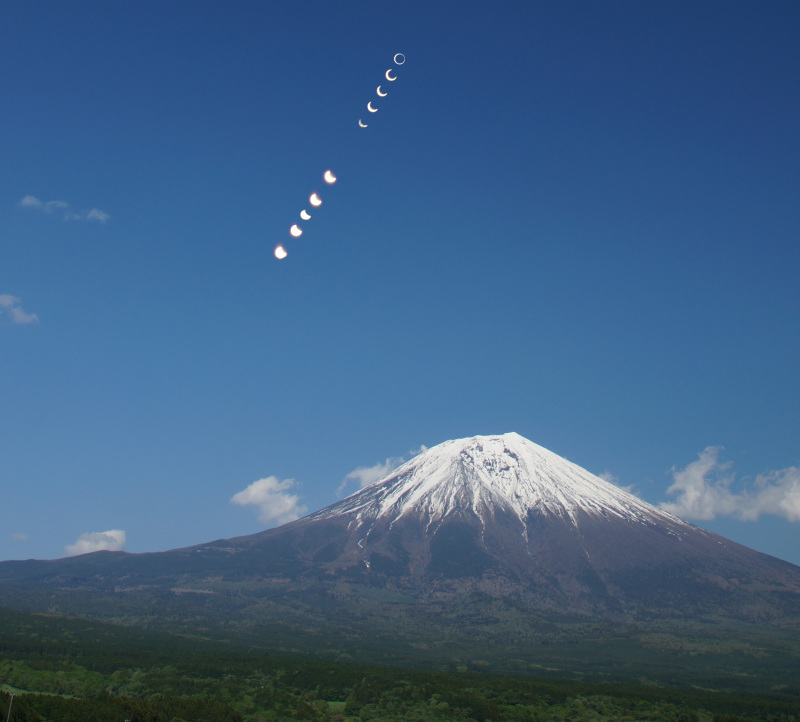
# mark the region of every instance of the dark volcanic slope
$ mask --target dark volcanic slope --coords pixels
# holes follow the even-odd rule
[[[98,590],[116,594],[135,591],[157,595],[196,592],[264,594],[279,587],[301,596],[304,582],[339,581],[400,591],[421,599],[442,599],[473,591],[511,599],[529,609],[617,618],[622,614],[640,618],[670,618],[703,614],[750,620],[795,620],[800,613],[800,568],[734,543],[671,516],[514,433],[450,441],[426,451],[380,481],[331,506],[295,522],[259,534],[161,553],[136,555],[103,552],[64,560],[0,563],[0,604],[25,597],[23,589]]]

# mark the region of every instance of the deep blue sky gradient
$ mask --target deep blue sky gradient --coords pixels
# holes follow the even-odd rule
[[[124,528],[130,552],[162,550],[260,530],[254,511],[229,504],[230,497],[261,477],[293,478],[309,512],[336,500],[336,488],[351,470],[452,438],[515,431],[596,473],[609,472],[654,504],[665,500],[673,467],[686,467],[708,445],[721,445],[742,489],[760,473],[800,465],[800,281],[800,6],[795,2],[305,2],[32,2],[0,5],[0,292],[17,298],[39,322],[19,325],[0,315],[0,558],[57,557],[82,533]],[[768,515],[753,523],[723,518],[698,523],[768,553],[800,563],[800,526]],[[106,224],[19,206],[26,195],[110,214]],[[313,189],[324,201],[296,242],[287,233]],[[382,78],[397,51],[408,57],[393,84]],[[279,263],[271,251],[284,241],[291,255]],[[328,189],[320,177],[327,167],[340,179]],[[380,109],[367,119],[369,99]],[[379,82],[390,94],[377,100]]]

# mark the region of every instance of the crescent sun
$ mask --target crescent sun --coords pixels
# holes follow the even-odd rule
[[[381,87],[380,84],[377,88],[377,95],[381,97],[384,97],[389,94],[386,92],[381,92]]]
[[[309,199],[311,205],[316,207],[321,205],[322,201],[317,194],[318,193],[312,193]]]
[[[276,258],[280,260],[285,258],[288,254],[283,246],[279,244],[274,250],[274,254]]]
[[[335,183],[337,179],[331,171],[332,170],[326,170],[323,177],[325,182],[329,184],[331,184]]]
[[[364,128],[368,127],[368,124],[364,124],[360,118],[358,122],[358,123],[360,127]]]
[[[367,103],[367,108],[369,112],[373,113],[378,111],[378,109],[371,106],[371,101]]]
[[[305,209],[301,211],[300,216],[303,220],[308,220],[311,218],[310,213],[309,215]]]
[[[391,71],[392,70],[391,68],[386,71],[385,76],[388,81],[393,81],[397,79],[396,77],[390,77]]]
[[[303,232],[301,228],[296,224],[295,224],[291,226],[290,230],[290,234],[294,237],[299,237],[301,236]]]

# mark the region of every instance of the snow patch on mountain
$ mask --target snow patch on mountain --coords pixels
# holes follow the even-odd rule
[[[608,519],[615,517],[641,523],[695,528],[676,517],[654,507],[635,496],[515,433],[493,436],[483,436],[447,441],[429,449],[404,464],[385,477],[308,518],[327,518],[344,515],[355,517],[355,523],[372,525],[379,520],[394,522],[406,515],[413,514],[430,526],[451,514],[472,511],[484,525],[499,510],[515,515],[526,529],[530,514],[555,516],[578,526],[581,513]]]

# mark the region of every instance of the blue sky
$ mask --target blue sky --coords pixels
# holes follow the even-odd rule
[[[453,438],[515,431],[595,473],[609,475],[653,504],[667,503],[692,521],[767,553],[800,563],[800,249],[800,6],[795,2],[304,2],[33,2],[0,5],[0,428],[1,558],[52,558],[102,547],[150,552],[249,533],[329,504],[419,448]],[[297,240],[287,234],[314,190],[324,199]],[[275,244],[286,243],[288,259],[274,259]],[[339,179],[330,187],[321,178],[329,167]]]

